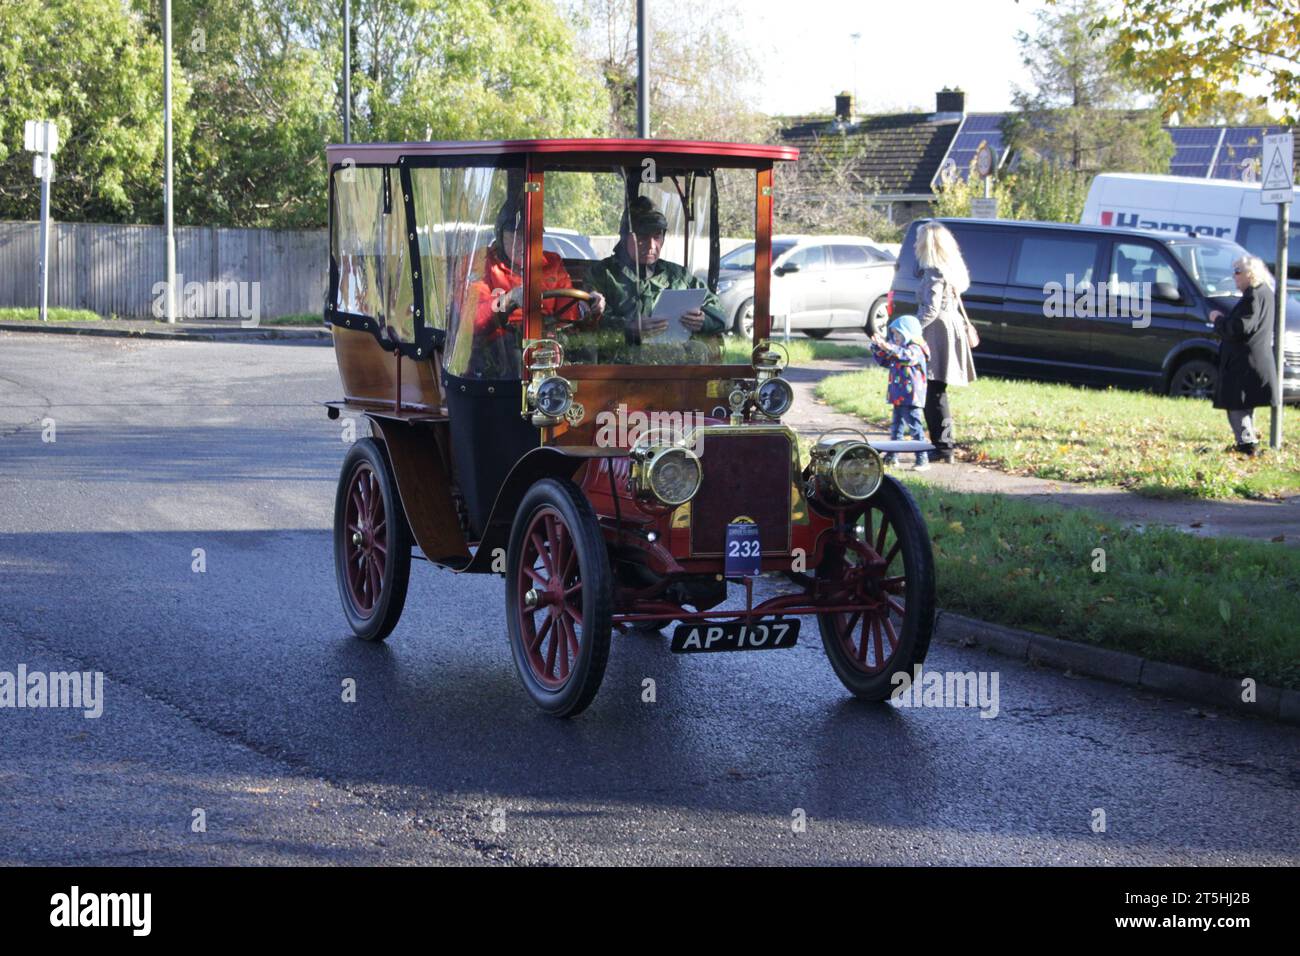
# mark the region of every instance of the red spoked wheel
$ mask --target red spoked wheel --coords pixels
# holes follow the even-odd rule
[[[540,707],[557,716],[572,716],[589,706],[602,681],[610,644],[612,582],[607,553],[594,513],[579,488],[569,480],[545,479],[532,486],[517,511],[507,556],[506,595],[508,628],[514,661],[526,690]]]
[[[817,615],[824,648],[835,672],[849,690],[863,699],[882,700],[891,695],[893,675],[900,671],[909,672],[926,657],[933,628],[935,608],[935,580],[933,556],[926,525],[913,498],[897,480],[886,475],[880,489],[867,502],[827,551],[817,573],[827,599],[836,604],[862,604],[863,610]]]
[[[392,631],[401,616],[408,585],[411,553],[411,537],[386,457],[376,440],[367,437],[355,443],[345,458],[335,499],[334,544],[336,577],[346,617],[357,636],[367,640],[382,640]]]

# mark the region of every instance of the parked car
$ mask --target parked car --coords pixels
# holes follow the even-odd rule
[[[886,319],[886,301],[896,257],[865,237],[784,235],[772,238],[773,263],[771,297],[774,332],[783,332],[788,319],[791,329],[821,339],[835,329],[865,329]],[[736,334],[748,337],[752,334],[754,295],[754,243],[746,243],[719,259],[718,295]]]
[[[1054,381],[1149,388],[1172,396],[1211,397],[1216,377],[1218,343],[1207,325],[1211,310],[1229,311],[1240,296],[1232,279],[1232,262],[1247,251],[1231,240],[1162,231],[1017,221],[941,219],[956,237],[971,274],[971,285],[963,299],[982,341],[975,355],[978,372]],[[890,294],[891,315],[914,312],[920,272],[913,249],[916,231],[926,220],[918,220],[909,227]],[[1286,353],[1284,395],[1287,401],[1300,400],[1300,303],[1288,299]],[[1145,315],[1134,315],[1126,293],[1135,293],[1139,304],[1147,292]],[[1104,295],[1110,304],[1096,308]]]

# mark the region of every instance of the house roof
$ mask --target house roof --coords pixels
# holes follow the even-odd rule
[[[1008,157],[1001,126],[1005,113],[930,113],[914,112],[865,116],[847,124],[831,115],[792,117],[782,120],[779,138],[783,144],[799,147],[805,160],[814,159],[819,148],[831,156],[853,154],[853,177],[872,183],[871,196],[933,198],[943,160],[951,158],[957,174],[965,179],[977,147],[985,141],[993,149],[999,167]],[[1278,131],[1273,127],[1196,127],[1164,126],[1176,145],[1169,172],[1176,174],[1241,180],[1246,163],[1259,158],[1263,134]],[[1300,166],[1300,137],[1295,138],[1296,164]]]
[[[836,121],[833,116],[797,117],[786,120],[779,134],[782,144],[798,147],[805,160],[819,149],[832,157],[856,152],[853,168],[854,174],[874,184],[873,194],[932,196],[931,182],[961,123],[960,115],[937,117],[933,114],[916,112],[867,116],[847,124]],[[861,149],[862,137],[868,148]]]

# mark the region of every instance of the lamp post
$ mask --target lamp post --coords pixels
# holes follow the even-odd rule
[[[351,101],[350,87],[351,65],[350,47],[351,31],[350,0],[344,0],[344,28],[343,107],[343,140],[345,144],[351,142],[350,125]]]
[[[850,111],[850,121],[857,108],[858,100],[858,89],[857,85],[858,73],[858,47],[862,34],[859,32],[855,32],[850,35],[853,46],[853,52],[852,56],[853,62],[853,102]]]
[[[163,0],[164,86],[164,145],[165,267],[166,271],[164,292],[166,322],[173,325],[176,321],[175,278],[175,254],[173,190],[172,80],[171,11],[171,0]]]
[[[636,0],[638,57],[637,92],[638,102],[638,136],[643,139],[649,139],[650,133],[648,78],[649,30],[647,15],[647,0]]]

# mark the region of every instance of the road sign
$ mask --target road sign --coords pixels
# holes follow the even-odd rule
[[[998,203],[996,198],[972,198],[971,203],[971,217],[978,219],[998,219]]]
[[[1263,140],[1262,162],[1261,201],[1265,203],[1291,203],[1293,199],[1294,175],[1293,163],[1294,153],[1293,137],[1291,133],[1266,135]]]
[[[58,151],[58,127],[53,121],[45,120],[26,120],[24,128],[25,151],[51,154]]]
[[[54,170],[55,166],[53,158],[47,158],[43,153],[37,153],[33,158],[33,176],[38,179],[49,181],[54,179]]]
[[[992,149],[988,146],[987,142],[981,142],[976,153],[976,172],[983,178],[987,178],[993,173],[994,163],[994,155]]]

